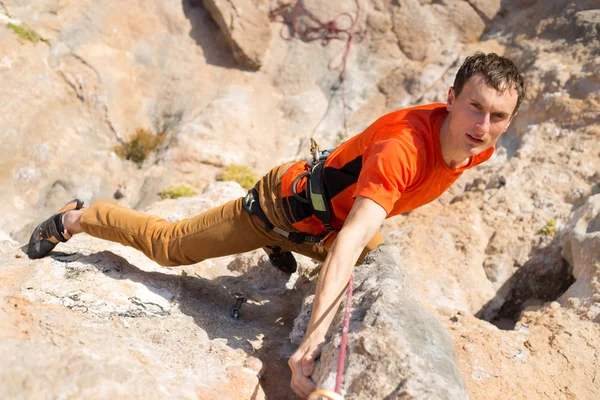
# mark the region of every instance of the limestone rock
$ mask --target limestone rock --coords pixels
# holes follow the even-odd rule
[[[396,222],[402,226],[384,229],[385,242],[398,244],[402,257],[403,267],[406,272],[414,297],[422,303],[434,308],[451,308],[468,311],[474,314],[496,296],[496,291],[486,276],[486,272],[482,266],[486,258],[485,249],[490,232],[478,213],[472,212],[469,204],[455,204],[463,210],[457,216],[451,217],[452,207],[444,207],[438,204],[433,204],[414,211],[403,220]]]
[[[481,18],[468,2],[452,0],[439,4],[423,4],[417,0],[398,0],[398,7],[393,8],[393,19],[394,29],[400,48],[411,60],[424,61],[435,54],[447,54],[452,49],[458,49],[461,43],[468,43],[478,40],[484,29],[485,25]]]
[[[600,362],[596,349],[600,346],[600,326],[596,323],[582,320],[574,310],[564,309],[555,302],[546,305],[539,310],[524,313],[514,330],[506,331],[468,315],[454,314],[442,319],[452,335],[457,356],[457,362],[469,389],[469,399],[502,398],[529,398],[534,399],[542,397],[554,398],[569,397],[573,398],[590,399],[597,397],[600,391],[597,387],[584,383],[593,381]],[[555,354],[561,354],[560,359],[554,359]]]
[[[501,6],[501,0],[469,0],[468,3],[478,12],[482,14],[489,21],[493,19],[499,11]]]
[[[576,281],[559,299],[562,305],[574,308],[591,320],[600,322],[600,195],[596,195],[589,198],[583,207],[577,210],[572,220],[566,227],[566,233],[563,239],[563,255],[571,264]]]
[[[234,58],[243,67],[252,70],[258,70],[262,66],[265,53],[268,48],[271,37],[271,32],[269,26],[268,12],[263,2],[258,0],[203,0],[205,6],[210,12],[212,17],[220,28],[230,47]]]
[[[383,246],[370,254],[365,262],[355,270],[355,284],[343,392],[346,399],[372,398],[441,399],[468,399],[463,380],[456,365],[451,340],[448,333],[435,318],[412,298],[403,272],[400,254],[395,247]],[[330,329],[331,337],[323,348],[320,360],[313,375],[318,386],[333,390],[334,386],[343,319],[343,309],[341,309]],[[300,318],[297,323],[303,323]]]
[[[272,356],[285,348],[294,303],[301,301],[302,291],[293,290],[298,276],[288,276],[271,267],[262,251],[206,261],[197,265],[175,268],[163,268],[152,262],[136,250],[81,234],[58,246],[46,259],[28,260],[14,240],[0,238],[0,339],[2,353],[11,355],[0,360],[0,398],[27,398],[43,392],[45,396],[60,397],[71,393],[75,398],[124,396],[130,398],[190,398],[264,399],[267,395],[275,398],[292,399],[287,383],[280,382],[282,377],[290,381],[284,359]],[[206,191],[207,198],[168,200],[153,205],[148,211],[163,217],[185,217],[200,212],[215,201],[226,201],[244,192],[237,184],[220,181]],[[231,319],[230,310],[236,301],[232,293],[243,293],[249,301],[242,306],[240,320]],[[303,258],[299,258],[300,271],[309,267]],[[231,264],[245,263],[243,269],[230,268]],[[275,332],[283,333],[278,340]]]
[[[313,286],[299,284],[299,277],[274,275],[261,251],[174,269],[159,268],[135,250],[83,236],[58,247],[52,258],[30,263],[19,248],[39,222],[75,196],[88,202],[112,197],[119,187],[125,195],[119,202],[176,221],[244,193],[232,184],[217,184],[196,198],[156,203],[160,189],[185,184],[200,192],[213,183],[220,168],[232,163],[248,165],[261,175],[277,163],[306,158],[311,135],[324,147],[334,146],[340,138],[358,133],[379,116],[402,107],[444,100],[461,60],[479,49],[511,57],[525,74],[528,96],[508,130],[500,139],[493,159],[467,172],[438,201],[384,223],[386,241],[399,246],[406,278],[415,298],[450,328],[469,398],[600,398],[593,373],[598,370],[598,322],[595,252],[595,198],[600,192],[600,86],[597,0],[360,1],[355,36],[346,60],[345,81],[339,83],[344,40],[327,44],[281,38],[287,27],[272,21],[267,28],[277,33],[263,41],[249,33],[238,42],[256,50],[264,44],[260,69],[251,73],[237,66],[225,37],[199,0],[138,2],[74,0],[22,0],[0,3],[0,166],[2,214],[0,221],[0,332],[2,339],[0,398],[34,397],[48,388],[51,397],[102,397],[253,398],[293,399],[285,357],[292,351],[287,339],[302,298]],[[141,167],[117,157],[113,148],[139,128],[167,135],[164,143]],[[344,13],[357,15],[357,2],[305,0],[301,3],[325,23]],[[249,295],[238,322],[227,319],[233,291]],[[29,27],[44,40],[32,42],[17,35],[6,23]],[[245,8],[226,27],[250,32]],[[299,344],[305,332],[296,329],[292,341]],[[257,357],[265,369],[259,382],[260,365],[247,357]],[[314,268],[316,264],[301,260],[303,270]],[[472,317],[474,313],[508,330]],[[262,2],[254,11],[267,15]],[[301,319],[308,319],[311,311],[305,307]]]

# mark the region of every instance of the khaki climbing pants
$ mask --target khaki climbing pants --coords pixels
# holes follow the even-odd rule
[[[193,264],[211,258],[241,253],[267,246],[279,246],[285,251],[291,251],[305,255],[319,261],[324,261],[328,250],[317,244],[297,244],[274,232],[266,230],[262,221],[257,217],[249,214],[242,206],[243,197],[189,218],[176,222],[170,222],[158,217],[145,214],[116,204],[110,201],[100,201],[93,204],[81,216],[81,226],[83,231],[95,237],[120,243],[140,250],[148,257],[163,266],[172,266]],[[284,164],[273,169],[258,182],[255,187],[259,195],[261,207],[271,223],[285,231],[295,231],[284,212],[281,199],[281,179],[290,164]],[[383,241],[378,233],[364,253],[377,247]]]

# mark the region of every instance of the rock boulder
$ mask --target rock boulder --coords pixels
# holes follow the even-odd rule
[[[214,20],[220,28],[230,47],[234,58],[239,65],[250,70],[258,70],[262,66],[264,56],[269,46],[271,35],[269,24],[268,11],[263,2],[258,0],[203,0],[204,5],[209,11]]]
[[[468,399],[463,379],[457,367],[451,337],[439,321],[412,298],[403,270],[399,250],[392,246],[383,246],[370,254],[364,263],[354,271],[355,287],[353,296],[343,393],[346,399],[381,399],[386,398],[419,399]],[[334,390],[344,310],[342,306],[330,329],[331,336],[324,347],[313,377],[319,387]],[[297,318],[297,324],[304,324],[307,318]],[[296,326],[294,330],[301,330],[305,327]],[[306,302],[304,308],[311,306],[310,302]]]

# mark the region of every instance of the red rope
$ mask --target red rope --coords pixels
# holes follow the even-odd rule
[[[322,21],[315,15],[305,8],[302,0],[298,0],[294,3],[285,3],[274,9],[269,12],[269,19],[274,22],[279,22],[283,24],[280,31],[280,36],[285,40],[290,40],[295,36],[305,42],[311,42],[320,39],[323,46],[327,46],[332,40],[342,40],[346,42],[344,48],[334,55],[328,64],[330,70],[340,70],[339,82],[340,82],[345,132],[347,136],[346,100],[345,97],[344,82],[346,78],[346,70],[347,60],[353,40],[357,36],[359,42],[364,36],[364,32],[356,32],[355,30],[360,14],[360,6],[358,0],[355,0],[356,8],[356,14],[354,17],[349,13],[345,12],[337,15],[331,20],[326,22]],[[345,28],[340,27],[340,20],[348,18],[349,22],[349,26]],[[334,66],[333,62],[342,51],[343,53],[339,63]],[[300,27],[298,19],[302,17],[304,28]],[[286,27],[290,36],[285,36],[283,32]]]
[[[346,351],[348,339],[349,326],[350,312],[352,300],[354,280],[353,275],[351,275],[349,280],[348,287],[348,291],[346,303],[346,307],[344,317],[342,333],[342,337],[340,346],[340,350],[338,358],[338,364],[337,368],[336,381],[335,392],[341,395],[344,374],[345,362]]]

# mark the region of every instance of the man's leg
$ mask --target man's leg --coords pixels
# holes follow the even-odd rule
[[[87,209],[67,212],[63,219],[66,230],[73,235],[83,231],[93,236],[115,242],[138,249],[151,259],[164,266],[173,266],[197,263],[205,259],[244,252],[265,246],[273,241],[273,233],[265,231],[260,221],[248,214],[242,207],[242,199],[238,199],[195,216],[178,222],[170,222],[155,216],[144,214],[108,201],[97,202]]]

